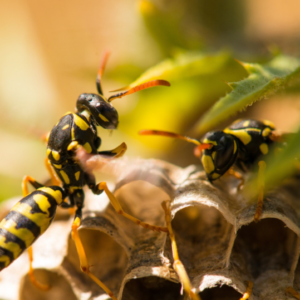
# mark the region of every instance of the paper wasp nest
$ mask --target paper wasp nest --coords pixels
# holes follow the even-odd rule
[[[246,290],[249,279],[254,283],[253,293],[250,299],[290,299],[285,293],[286,286],[293,286],[296,290],[300,291],[300,267],[297,267],[300,245],[299,239],[300,227],[299,211],[300,207],[299,179],[291,179],[282,187],[267,194],[262,217],[258,223],[252,222],[256,207],[256,202],[249,203],[237,189],[239,182],[231,176],[225,175],[213,185],[207,181],[201,167],[191,166],[183,169],[159,160],[137,160],[119,159],[102,168],[103,173],[117,174],[113,188],[125,211],[146,222],[161,226],[165,226],[164,213],[160,202],[171,198],[172,222],[180,257],[191,280],[193,288],[199,293],[202,299],[239,299]],[[169,237],[164,233],[158,233],[144,229],[116,213],[105,195],[95,196],[86,190],[86,202],[80,234],[84,244],[89,262],[92,266],[91,271],[110,288],[119,299],[128,300],[173,299],[187,299],[181,292],[181,286],[172,267],[173,262]],[[26,252],[1,274],[0,299],[40,300],[45,299],[67,300],[84,299],[109,299],[102,290],[87,276],[80,271],[78,257],[70,233],[72,220],[64,209],[58,212],[56,219],[46,232],[33,246],[35,273],[40,282],[51,284],[51,289],[46,292],[39,290],[32,285],[28,277],[28,258]],[[8,212],[4,206],[1,211],[1,218]]]

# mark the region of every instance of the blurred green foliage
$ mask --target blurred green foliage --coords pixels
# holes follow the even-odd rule
[[[139,111],[144,111],[141,117],[136,116],[137,124],[144,128],[167,130],[183,134],[190,126],[193,137],[200,137],[220,123],[255,103],[283,90],[287,92],[299,93],[300,71],[300,59],[281,54],[279,48],[274,45],[269,46],[273,56],[267,55],[263,57],[254,51],[248,58],[254,61],[262,61],[264,64],[254,63],[240,63],[244,70],[239,69],[235,64],[233,57],[239,58],[244,55],[243,51],[237,52],[237,47],[246,41],[243,36],[244,28],[245,6],[240,2],[229,3],[228,1],[194,1],[178,2],[141,0],[140,5],[140,10],[148,30],[158,43],[163,55],[171,57],[144,72],[132,85],[156,78],[162,78],[170,81],[172,85],[171,91],[151,91],[152,105],[159,107],[154,116],[147,98],[139,103]],[[267,157],[266,187],[270,187],[294,172],[295,157],[300,158],[299,132],[288,142],[288,146],[283,148],[279,156],[275,156],[272,150]],[[213,48],[220,44],[230,46],[234,54],[224,51],[214,53]],[[156,147],[158,142],[160,147],[165,147],[161,139],[150,139],[152,147]],[[222,81],[226,81],[231,91],[223,87]],[[232,82],[229,78],[238,78]],[[181,155],[177,155],[178,161]]]
[[[132,118],[128,119],[124,118],[124,123],[129,130],[138,130],[144,128],[163,128],[177,130],[187,129],[193,123],[187,124],[188,118],[192,122],[197,119],[222,95],[229,90],[228,86],[222,81],[225,78],[229,80],[242,78],[246,73],[227,50],[214,54],[212,53],[208,54],[201,52],[188,52],[180,53],[173,58],[166,59],[157,65],[149,69],[129,86],[137,85],[143,82],[157,78],[168,80],[171,84],[171,88],[154,88],[142,95],[143,99],[137,103],[137,109],[138,113]]]
[[[282,55],[279,55],[265,65],[246,63],[241,63],[250,75],[247,78],[238,82],[228,83],[232,90],[230,93],[220,99],[195,126],[195,130],[202,135],[213,128],[217,124],[247,107],[257,101],[268,97],[276,92],[280,89],[286,88],[294,79],[300,79],[300,60],[295,58]]]

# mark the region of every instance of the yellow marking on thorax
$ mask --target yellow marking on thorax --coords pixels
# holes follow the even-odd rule
[[[248,120],[243,123],[243,127],[248,127],[250,123],[250,120]]]
[[[31,213],[32,207],[26,203],[22,203],[19,202],[11,209],[20,213],[35,223],[40,227],[41,233],[41,234],[47,229],[50,224],[51,219],[49,217],[47,211],[47,215],[46,215],[42,213]],[[50,207],[50,203],[45,199],[45,204],[43,208],[43,210],[41,206],[40,201],[38,203],[42,210],[44,211],[45,207],[48,202],[48,207]],[[46,197],[42,195],[38,195],[38,196],[46,198]]]
[[[261,152],[262,152],[262,154],[266,155],[268,152],[269,148],[267,144],[266,143],[262,143],[259,147]]]
[[[248,128],[244,130],[248,131],[252,132],[250,131],[255,132],[259,132],[260,134],[261,130],[262,129],[256,128]]]
[[[92,149],[90,143],[86,142],[83,146],[83,147],[86,151],[87,153],[91,153],[92,151]]]
[[[58,152],[54,150],[51,151],[53,157],[56,161],[60,160],[60,156],[59,152]]]
[[[215,168],[212,158],[208,155],[202,155],[202,158],[201,159],[205,172],[208,174],[212,173],[215,169]]]
[[[228,128],[224,130],[225,133],[233,135],[241,140],[244,145],[246,145],[251,142],[252,139],[250,134],[244,129],[238,130],[232,130]]]
[[[80,176],[80,171],[78,171],[75,173],[75,177],[77,181],[79,180]]]
[[[48,158],[51,153],[51,149],[47,148],[47,156]]]
[[[10,251],[13,253],[14,259],[15,259],[19,256],[23,249],[21,249],[19,245],[15,243],[11,242],[6,242],[5,243],[6,239],[4,236],[0,236],[0,243],[1,247]]]
[[[99,113],[99,117],[105,122],[109,122],[109,121],[106,117]]]
[[[74,140],[75,140],[75,129],[76,128],[72,127],[71,132],[71,139]]]
[[[54,167],[58,169],[61,169],[62,167],[62,165],[58,164],[60,165],[56,164],[53,164],[53,168]]]
[[[271,132],[271,129],[269,128],[265,128],[262,132],[262,136],[265,137],[269,136]]]
[[[16,229],[17,223],[15,222],[16,221],[3,219],[0,225],[1,227],[1,228],[5,229],[12,234],[18,237],[23,241],[25,242],[27,248],[32,244],[35,238],[34,234],[28,229],[26,228],[22,228]],[[13,249],[15,249],[15,246],[13,246]]]
[[[65,171],[61,170],[60,173],[63,178],[64,182],[67,184],[71,183],[70,182],[70,180],[68,176]]]
[[[216,146],[217,144],[217,142],[216,141],[212,141],[206,138],[203,140],[203,143],[207,143],[212,144]]]
[[[73,141],[68,145],[67,150],[70,151],[77,148],[78,144],[78,141]]]
[[[46,187],[39,188],[39,191],[42,191],[50,195],[54,198],[58,205],[62,203],[63,200],[61,191],[59,190],[54,190],[51,188],[47,187]],[[38,201],[38,203],[41,208],[40,201],[44,202],[46,200],[42,199]],[[45,207],[45,208],[47,212],[48,207]],[[49,203],[48,199],[47,202]]]
[[[64,130],[68,128],[69,128],[69,124],[67,124],[61,128],[63,129],[61,130]]]
[[[81,118],[78,115],[74,114],[73,113],[74,118],[74,122],[81,130],[85,131],[89,128],[89,124],[87,123]]]
[[[7,267],[11,262],[9,257],[5,255],[1,255],[3,256],[0,256],[0,262],[4,262],[5,263],[5,267]]]
[[[72,195],[76,189],[77,190],[82,189],[82,187],[80,187],[72,186],[68,188],[70,189],[69,190]]]
[[[275,129],[275,126],[273,122],[266,120],[265,121],[264,119],[263,124],[272,128],[273,129]]]

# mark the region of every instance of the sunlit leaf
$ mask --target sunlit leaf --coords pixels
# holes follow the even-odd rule
[[[229,63],[232,59],[232,55],[228,52],[223,51],[215,54],[209,54],[201,52],[189,52],[181,53],[173,59],[167,59],[158,64],[144,72],[140,77],[130,84],[130,87],[140,84],[147,81],[160,78],[171,81],[180,80],[200,75],[207,76],[211,74],[215,73],[221,69],[225,65]]]
[[[234,82],[227,84],[232,88],[231,92],[219,100],[194,127],[194,131],[201,135],[210,130],[217,124],[257,101],[268,97],[280,89],[287,87],[290,81],[300,77],[300,59],[284,56],[277,56],[270,62],[264,65],[248,63],[241,63],[250,75],[247,78],[238,82]]]
[[[232,81],[242,79],[246,74],[245,70],[235,61],[230,53],[226,51],[220,51],[219,53],[187,52],[178,54],[175,58],[165,60],[149,69],[129,86],[134,86],[150,80],[159,79],[167,80],[171,83],[171,87],[156,87],[134,94],[141,99],[135,103],[134,114],[121,115],[120,120],[121,128],[129,135],[152,147],[157,143],[161,149],[172,141],[166,139],[162,141],[159,139],[154,140],[138,137],[137,132],[142,129],[157,129],[173,131],[184,134],[184,130],[187,130],[201,115],[206,110],[213,105],[218,98],[229,90],[228,86],[222,80],[230,80]],[[116,101],[116,106],[123,101]],[[126,103],[133,97],[129,96]]]

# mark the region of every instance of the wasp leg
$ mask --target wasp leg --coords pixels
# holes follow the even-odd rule
[[[239,191],[244,184],[244,179],[242,175],[243,174],[241,174],[233,169],[234,168],[230,168],[227,172],[228,172],[228,174],[233,176],[237,179],[241,181],[240,182],[237,187],[237,191],[238,189]]]
[[[51,179],[53,185],[61,186],[61,182],[56,175],[54,171],[48,158],[46,156],[45,160],[45,164],[46,168],[48,171],[50,175]]]
[[[27,185],[28,181],[33,187],[37,189],[44,186],[45,185],[43,185],[38,182],[33,178],[30,176],[26,175],[23,179],[22,184],[23,197],[26,197],[29,193],[28,187]]]
[[[179,258],[177,247],[174,234],[172,229],[171,222],[170,203],[171,202],[167,200],[162,203],[162,206],[165,212],[165,217],[171,243],[173,258],[174,260],[173,267],[177,274],[182,285],[184,290],[191,299],[196,300],[200,300],[200,296],[199,295],[194,293],[191,288],[191,284],[185,269],[182,263]]]
[[[265,186],[264,179],[264,175],[266,167],[266,163],[264,161],[260,161],[258,164],[259,168],[258,175],[258,197],[257,206],[254,218],[255,223],[256,222],[260,219],[263,207],[264,189],[264,184]]]
[[[112,205],[117,213],[129,219],[138,225],[139,225],[147,229],[148,229],[159,232],[168,232],[168,228],[159,226],[151,225],[140,220],[123,211],[123,210],[119,202],[116,198],[111,192],[108,188],[106,182],[102,182],[98,184],[93,188],[92,189],[93,193],[97,194],[101,194],[104,190],[107,195]]]
[[[35,285],[38,288],[42,290],[49,290],[50,286],[48,285],[43,284],[37,281],[34,275],[32,264],[33,260],[33,254],[32,247],[30,247],[28,248],[29,260],[29,274],[30,280],[34,286]]]
[[[117,299],[109,288],[94,275],[89,270],[91,266],[89,265],[83,245],[78,233],[78,228],[80,227],[81,223],[81,217],[82,211],[81,207],[79,207],[76,212],[75,218],[72,224],[72,239],[74,240],[77,251],[79,257],[81,270],[86,274],[97,284],[114,300],[118,300]]]
[[[294,289],[290,286],[286,288],[285,292],[286,294],[290,294],[291,295],[297,299],[298,299],[300,300],[300,294]]]
[[[71,193],[69,196],[70,203],[67,202],[67,198],[62,202],[60,207],[65,208],[67,208],[70,215],[75,215],[76,211],[74,199],[73,198]]]
[[[117,158],[123,156],[127,149],[127,147],[126,143],[123,142],[123,143],[119,145],[119,146],[114,149],[105,151],[102,151],[98,152],[99,155],[111,157]]]
[[[248,286],[245,293],[243,294],[242,298],[239,299],[241,300],[245,300],[249,299],[249,298],[251,295],[253,287],[253,283],[252,281],[248,281]]]

